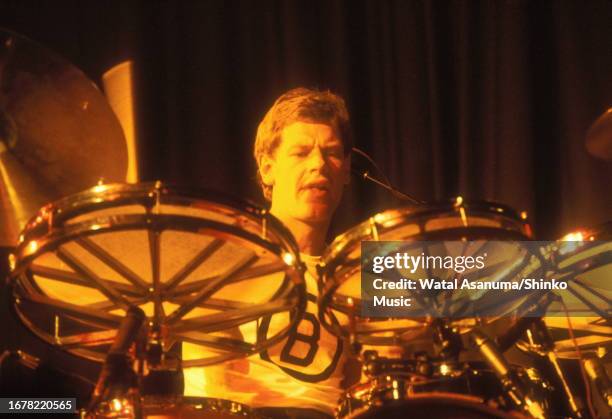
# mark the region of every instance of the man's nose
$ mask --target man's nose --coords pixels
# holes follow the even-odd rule
[[[318,147],[313,147],[313,148],[309,156],[308,163],[309,167],[312,168],[318,169],[324,167],[326,164],[326,162],[324,154],[320,148]]]

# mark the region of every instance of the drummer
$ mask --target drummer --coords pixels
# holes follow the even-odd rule
[[[308,306],[303,319],[284,341],[259,354],[247,359],[204,370],[204,381],[190,371],[185,373],[186,395],[211,397],[229,399],[257,408],[266,407],[266,413],[275,417],[312,418],[331,416],[344,389],[349,383],[345,376],[348,349],[342,340],[332,335],[319,324],[316,313],[316,266],[325,247],[325,241],[332,216],[340,201],[344,186],[349,183],[352,142],[348,111],[342,98],[330,92],[296,87],[279,97],[259,124],[254,147],[254,154],[258,167],[258,176],[265,199],[270,202],[270,212],[284,223],[295,237],[307,270],[305,275],[308,295]],[[211,376],[224,367],[224,380]],[[263,321],[261,327],[267,329],[275,322]]]

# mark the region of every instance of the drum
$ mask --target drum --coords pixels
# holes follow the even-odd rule
[[[515,298],[516,294],[508,293],[509,299],[501,304],[499,298],[492,298],[490,294],[482,292],[476,301],[471,301],[459,292],[441,293],[437,296],[450,310],[437,313],[428,312],[428,304],[415,304],[410,308],[402,311],[408,314],[404,318],[392,317],[370,317],[362,314],[361,259],[370,257],[361,253],[363,241],[401,241],[408,244],[408,252],[428,254],[429,249],[422,247],[425,242],[453,241],[457,242],[474,241],[475,245],[468,249],[469,255],[478,255],[484,251],[492,261],[488,274],[513,280],[528,274],[541,275],[545,266],[537,249],[523,247],[520,242],[532,239],[532,233],[524,213],[520,214],[503,205],[485,202],[466,202],[460,197],[450,202],[388,211],[377,214],[336,238],[324,254],[321,268],[319,308],[320,321],[324,326],[337,335],[351,338],[361,344],[380,346],[396,346],[414,342],[429,330],[428,326],[434,317],[457,318],[455,325],[465,332],[475,325],[484,323],[485,319],[462,314],[453,308],[465,302],[475,306],[495,308],[496,317],[511,314],[526,297],[519,300]],[[435,277],[437,272],[427,272]],[[427,336],[424,341],[432,342]]]
[[[515,413],[507,413],[486,405],[479,398],[453,393],[434,392],[434,393],[416,395],[407,400],[393,401],[374,407],[364,407],[356,409],[349,415],[344,417],[355,419],[386,418],[402,418],[421,419],[442,418],[465,419],[519,419],[528,417]]]
[[[493,372],[480,363],[456,365],[445,363],[436,363],[429,365],[432,369],[427,376],[418,373],[419,363],[414,363],[401,373],[382,375],[366,383],[361,383],[352,387],[340,403],[336,417],[356,419],[386,417],[393,418],[463,418],[467,419],[480,418],[522,418],[526,416],[511,410],[513,406],[510,400],[503,396],[504,392],[501,384]],[[551,396],[550,385],[539,378],[536,371],[517,369],[517,374],[532,383],[530,396],[546,402]]]
[[[555,292],[556,298],[546,308],[544,322],[534,325],[535,329],[517,342],[517,347],[528,353],[534,353],[544,357],[556,378],[560,399],[566,401],[568,411],[575,415],[581,409],[576,396],[583,392],[590,416],[597,417],[610,410],[612,403],[609,380],[610,354],[612,339],[612,289],[610,282],[612,271],[612,224],[608,223],[595,228],[577,230],[546,246],[543,250],[549,260],[550,269],[548,276],[566,284],[566,289]]]
[[[144,419],[231,419],[245,418],[262,419],[266,418],[247,406],[233,401],[213,398],[181,397],[177,396],[173,397],[147,396],[137,401],[138,406],[129,399],[113,399],[100,408],[92,418],[103,419],[112,419],[140,417]]]
[[[46,342],[78,356],[102,362],[129,307],[136,306],[145,312],[147,319],[138,347],[171,368],[209,365],[254,354],[281,340],[300,319],[306,303],[305,288],[298,248],[289,232],[271,215],[254,205],[208,191],[190,191],[156,182],[140,184],[100,184],[86,191],[45,206],[25,227],[12,260],[11,284],[14,297],[14,310],[28,328]],[[287,321],[275,334],[261,339],[254,330],[260,317],[278,314]]]
[[[608,223],[595,228],[578,230],[568,234],[558,241],[549,249],[553,267],[551,276],[564,281],[568,284],[567,290],[559,293],[565,306],[555,301],[549,306],[545,320],[554,340],[557,353],[561,358],[576,359],[578,355],[574,342],[570,336],[567,315],[571,316],[571,325],[580,351],[596,353],[600,347],[604,354],[609,351],[612,344],[612,283],[610,279],[612,275],[612,223]]]

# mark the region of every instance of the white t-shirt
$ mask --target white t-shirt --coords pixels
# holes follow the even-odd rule
[[[304,318],[285,340],[260,353],[247,358],[209,367],[188,368],[184,370],[186,396],[207,397],[228,399],[254,407],[287,407],[315,409],[329,414],[333,413],[342,394],[341,382],[343,378],[343,367],[346,359],[347,345],[320,325],[317,316],[317,282],[316,266],[320,258],[307,255],[300,255],[307,268],[305,277],[308,302]],[[274,330],[277,318],[281,324],[283,319],[273,316],[264,319],[259,325],[260,331]],[[193,348],[183,344],[183,358],[188,359]],[[253,330],[246,330],[241,327],[241,334],[257,332]]]

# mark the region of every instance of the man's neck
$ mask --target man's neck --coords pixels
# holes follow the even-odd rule
[[[309,255],[318,256],[322,254],[325,248],[325,241],[327,230],[329,226],[329,222],[319,223],[309,223],[289,217],[284,217],[277,215],[272,212],[290,231],[293,235],[297,243],[300,252]]]

